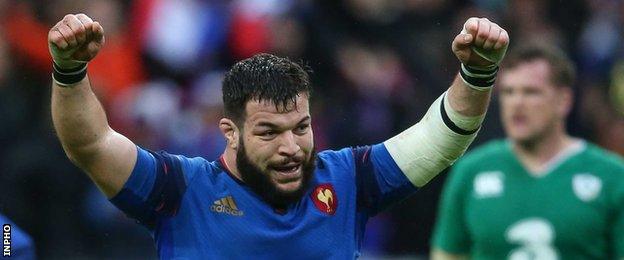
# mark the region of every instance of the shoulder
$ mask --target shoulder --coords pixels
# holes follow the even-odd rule
[[[354,148],[347,147],[349,148],[343,148],[339,150],[326,150],[322,151],[317,154],[317,167],[321,169],[328,168],[340,168],[347,169],[351,168],[354,164]]]
[[[605,171],[609,172],[613,172],[619,174],[624,174],[624,159],[619,155],[607,150],[585,140],[586,144],[586,150],[579,159],[579,163],[594,165],[600,168]]]
[[[586,145],[586,155],[588,158],[602,162],[612,167],[624,167],[624,159],[619,155],[600,147],[599,146],[588,141],[585,141]]]
[[[183,164],[186,169],[193,170],[208,171],[212,171],[219,167],[216,161],[209,161],[201,157],[187,157],[180,155],[176,155]]]
[[[206,178],[212,183],[218,182],[219,179],[226,178],[230,178],[227,173],[227,171],[219,160],[213,161],[209,161],[202,157],[188,157],[177,155],[182,163],[183,167],[182,167],[186,177],[189,184],[190,185],[199,181],[193,181]]]
[[[318,153],[318,158],[317,162],[321,168],[324,167],[331,167],[336,166],[349,168],[350,169],[356,166],[359,162],[366,163],[373,159],[379,161],[393,161],[383,143],[378,144],[362,146],[343,148],[339,150],[326,150]]]
[[[188,157],[188,156],[170,153],[166,151],[161,150],[156,152],[141,148],[139,148],[139,156],[144,158],[153,160],[156,164],[160,164],[164,167],[172,167],[175,171],[177,167],[182,170],[186,175],[195,173],[199,172],[210,171],[214,170],[216,167],[215,161],[209,161],[201,157]]]
[[[155,159],[176,161],[182,164],[183,167],[188,168],[198,168],[207,167],[211,162],[201,157],[191,157],[184,155],[172,153],[162,150],[154,152],[154,151],[144,149],[140,149],[144,151],[142,152],[147,152],[152,155]]]
[[[614,208],[621,209],[621,206],[624,201],[624,159],[619,155],[586,141],[586,149],[577,159],[576,164],[583,166],[588,167],[588,173],[595,175],[601,179],[604,187],[610,195],[611,201]]]

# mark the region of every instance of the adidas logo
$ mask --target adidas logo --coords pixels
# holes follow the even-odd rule
[[[241,216],[243,215],[243,211],[239,210],[236,205],[234,201],[232,196],[228,196],[215,201],[214,202],[210,209],[214,212],[221,213],[225,213],[234,216]]]

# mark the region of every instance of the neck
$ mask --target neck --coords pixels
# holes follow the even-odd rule
[[[232,149],[228,148],[227,147],[223,154],[223,160],[225,164],[225,166],[230,172],[234,177],[241,181],[242,181],[242,178],[237,166],[236,161],[236,151]]]
[[[529,170],[534,171],[538,171],[552,159],[573,142],[573,139],[562,130],[555,130],[553,132],[529,141],[513,141],[513,149],[514,151]]]

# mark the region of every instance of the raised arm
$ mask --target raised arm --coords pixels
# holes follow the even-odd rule
[[[460,73],[456,77],[448,92],[448,99],[453,112],[457,112],[461,116],[466,117],[483,116],[487,110],[489,102],[491,90],[498,69],[498,65],[504,56],[509,42],[509,37],[506,31],[496,24],[485,18],[471,18],[467,20],[461,33],[456,36],[452,43],[452,49],[456,56],[462,64]],[[461,126],[468,127],[473,127],[467,130],[473,130],[479,127],[481,120],[474,120],[478,124]]]
[[[137,156],[136,146],[127,138],[111,129],[108,124],[105,112],[92,90],[86,73],[87,63],[95,57],[104,44],[104,32],[102,26],[84,14],[70,15],[66,16],[49,31],[48,38],[48,44],[54,63],[51,110],[54,126],[60,141],[69,159],[76,165],[85,171],[96,184],[108,197],[112,197],[119,192],[130,175],[136,161]]]
[[[498,65],[504,56],[509,42],[509,38],[507,32],[496,24],[484,18],[471,18],[466,21],[463,29],[455,38],[452,43],[452,49],[461,63],[461,69],[448,91],[443,94],[435,101],[421,121],[398,135],[384,142],[387,149],[401,170],[415,186],[421,187],[461,156],[474,139],[488,108],[491,91],[498,69]]]

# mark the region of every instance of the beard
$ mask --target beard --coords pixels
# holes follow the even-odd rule
[[[276,208],[285,208],[290,204],[298,202],[305,194],[309,186],[314,173],[316,157],[316,153],[313,148],[310,157],[301,161],[301,168],[302,174],[300,187],[293,191],[286,191],[280,190],[277,186],[271,179],[271,172],[268,170],[264,171],[254,163],[250,159],[247,155],[242,137],[240,143],[237,153],[236,161],[238,170],[244,183],[247,185],[257,194],[270,205]]]

